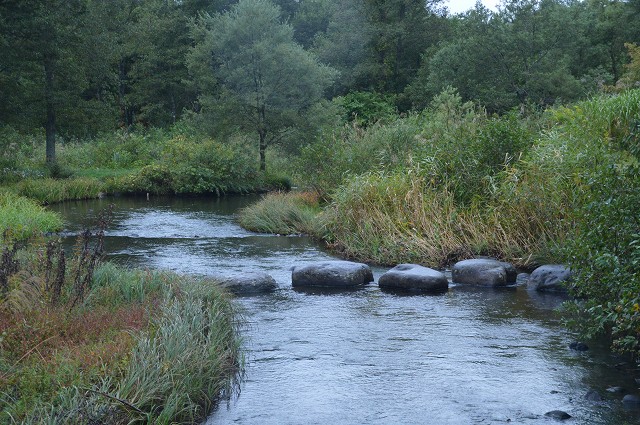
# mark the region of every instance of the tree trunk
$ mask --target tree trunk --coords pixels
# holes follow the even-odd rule
[[[266,123],[266,110],[265,105],[261,105],[258,109],[258,117],[259,125],[258,129],[259,139],[260,168],[262,172],[266,171],[266,154],[267,142],[266,138],[267,134]]]
[[[54,95],[54,80],[55,62],[52,56],[46,54],[44,62],[45,82],[46,123],[45,125],[46,137],[46,164],[54,164],[56,160],[55,154],[56,132],[56,121]]]
[[[262,130],[259,130],[259,143],[260,165],[260,171],[264,172],[265,170],[266,172],[266,149],[267,145],[266,140],[266,132],[264,129],[260,129]]]

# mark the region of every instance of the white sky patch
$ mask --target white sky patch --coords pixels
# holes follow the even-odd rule
[[[446,4],[452,14],[456,14],[461,13],[473,8],[475,6],[476,0],[447,0]],[[497,10],[497,5],[499,4],[499,0],[482,0],[482,3],[488,8],[492,10]]]

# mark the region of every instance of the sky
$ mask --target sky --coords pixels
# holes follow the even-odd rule
[[[446,3],[451,13],[454,14],[464,12],[474,7],[476,0],[448,0]],[[500,0],[482,0],[483,4],[490,9],[496,10],[496,7]]]

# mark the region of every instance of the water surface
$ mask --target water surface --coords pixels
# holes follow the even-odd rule
[[[333,258],[309,238],[257,234],[243,230],[234,221],[235,211],[257,198],[245,197],[215,199],[197,198],[153,198],[149,200],[125,198],[66,203],[52,207],[65,215],[68,236],[78,232],[111,202],[115,203],[114,218],[107,232],[106,247],[112,259],[125,264],[203,275],[253,270],[265,271],[274,276],[280,288],[273,294],[239,299],[248,321],[244,334],[249,361],[240,394],[213,412],[206,424],[284,425],[289,424],[541,424],[554,422],[543,414],[552,410],[563,410],[574,417],[567,423],[615,425],[640,423],[639,410],[622,407],[622,395],[606,391],[616,385],[638,394],[635,378],[640,376],[633,364],[612,356],[596,345],[584,354],[567,348],[573,337],[562,326],[555,309],[561,298],[528,293],[524,287],[495,289],[452,286],[446,294],[410,296],[383,292],[374,283],[358,291],[330,292],[293,290],[291,284],[290,267]],[[601,402],[588,401],[585,394],[595,390],[604,398]],[[387,269],[373,268],[376,278]]]

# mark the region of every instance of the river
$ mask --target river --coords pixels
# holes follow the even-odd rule
[[[276,279],[279,288],[274,294],[236,299],[243,308],[247,324],[243,332],[247,354],[246,375],[239,394],[213,411],[206,424],[284,425],[291,424],[419,424],[450,425],[515,423],[538,424],[554,422],[543,414],[557,409],[573,416],[567,423],[615,425],[640,423],[640,409],[622,405],[622,393],[611,392],[612,387],[622,387],[632,393],[640,393],[634,378],[640,378],[640,373],[632,362],[610,355],[605,348],[594,343],[588,352],[575,352],[568,347],[573,338],[563,327],[555,309],[562,300],[558,296],[531,294],[522,286],[498,289],[451,286],[447,293],[438,295],[405,295],[382,292],[375,283],[355,291],[332,292],[292,290],[290,267],[333,258],[307,237],[260,235],[243,230],[234,221],[234,214],[257,197],[201,198],[121,198],[61,203],[50,208],[64,215],[67,241],[94,220],[97,213],[111,203],[116,205],[105,243],[109,259],[126,265],[171,270],[181,273],[208,275],[249,270],[266,271]],[[596,391],[603,400],[594,402],[586,394]],[[387,269],[373,267],[376,279]]]

